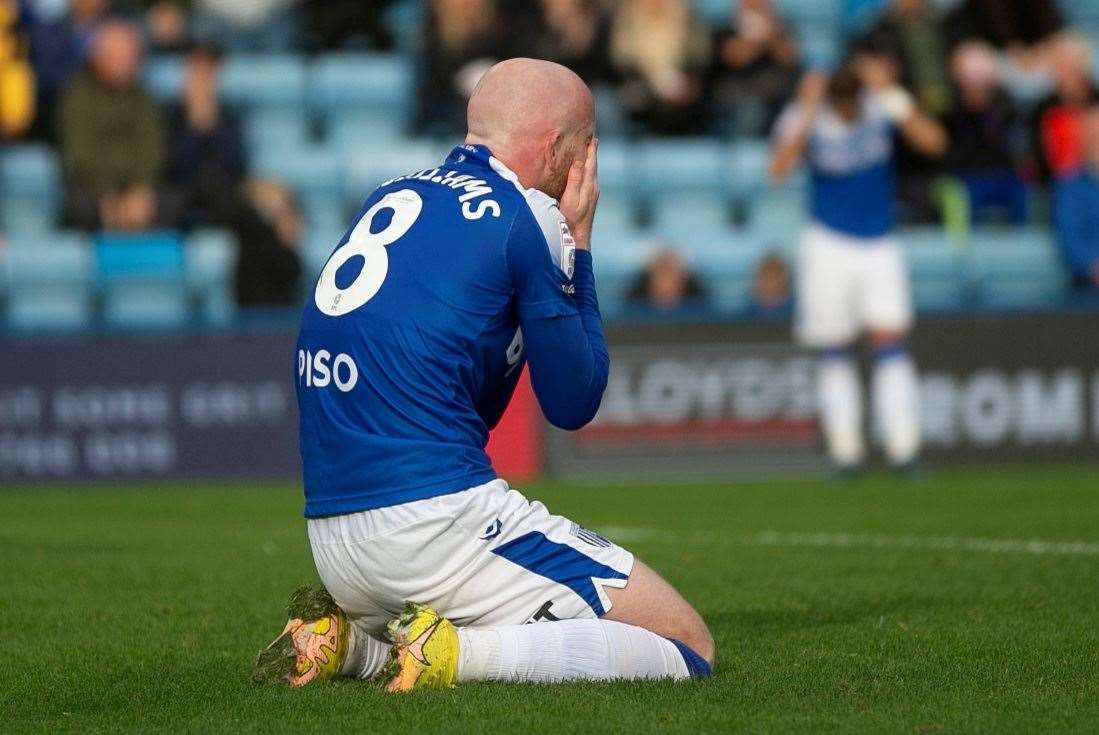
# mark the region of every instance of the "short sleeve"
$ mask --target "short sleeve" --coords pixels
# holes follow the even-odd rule
[[[573,297],[574,291],[572,281],[575,253],[575,245],[564,218],[553,202],[548,198],[544,203],[535,202],[535,206],[525,207],[516,215],[506,247],[508,266],[516,296],[520,319],[533,319],[575,315],[579,313]]]

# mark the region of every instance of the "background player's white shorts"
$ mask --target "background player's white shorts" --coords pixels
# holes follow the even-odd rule
[[[912,326],[913,316],[910,289],[903,253],[898,242],[890,236],[871,241],[854,239],[817,224],[808,227],[803,237],[801,260],[798,277],[798,315],[796,329],[799,340],[808,347],[819,348],[843,346],[855,341],[865,329],[904,332]]]
[[[316,567],[328,591],[359,628],[379,637],[389,619],[401,612],[406,600],[429,605],[461,627],[521,624],[531,621],[599,617],[612,607],[603,587],[625,587],[633,566],[633,554],[562,517],[551,515],[540,502],[531,502],[500,479],[463,492],[375,510],[308,521],[308,531]]]

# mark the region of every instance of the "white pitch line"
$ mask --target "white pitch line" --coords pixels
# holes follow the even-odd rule
[[[1030,539],[997,539],[966,537],[934,537],[930,536],[833,533],[810,533],[766,531],[747,535],[720,534],[712,531],[673,532],[662,529],[623,526],[602,528],[601,532],[609,538],[622,543],[653,541],[685,544],[718,542],[722,541],[751,546],[837,548],[900,549],[923,551],[958,551],[987,553],[1068,556],[1099,556],[1099,543],[1083,541],[1057,541]]]
[[[996,539],[965,537],[934,537],[912,536],[868,535],[834,533],[783,533],[766,531],[754,536],[754,543],[763,546],[795,546],[853,548],[889,548],[933,551],[942,550],[981,552],[1001,554],[1021,554],[1075,556],[1099,556],[1099,543],[1080,541],[1053,541],[1030,539]]]

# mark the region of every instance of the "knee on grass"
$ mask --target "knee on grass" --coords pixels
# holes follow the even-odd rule
[[[712,667],[714,663],[716,653],[714,640],[710,631],[700,615],[692,610],[694,614],[691,619],[684,620],[673,629],[673,633],[665,637],[677,641],[690,649]]]
[[[688,631],[684,633],[685,638],[680,641],[689,647],[712,667],[714,664],[716,653],[715,643],[711,633],[700,617],[696,626],[692,626]]]

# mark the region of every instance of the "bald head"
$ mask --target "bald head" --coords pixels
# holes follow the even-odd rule
[[[494,65],[480,80],[469,101],[467,142],[484,145],[517,174],[525,186],[541,189],[552,196],[559,198],[572,162],[583,153],[594,132],[594,104],[592,95],[586,84],[568,68],[552,62],[516,57]]]

